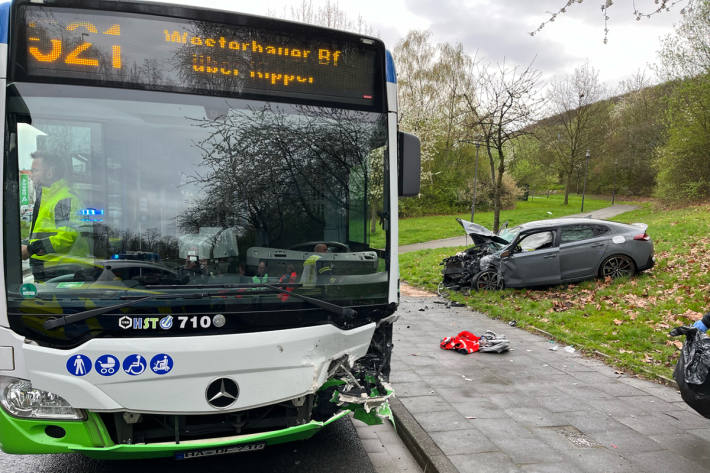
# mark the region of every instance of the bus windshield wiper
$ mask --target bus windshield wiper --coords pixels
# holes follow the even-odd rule
[[[215,284],[210,284],[186,286],[168,285],[154,285],[146,286],[146,289],[166,289],[189,288],[226,288],[231,289],[238,288],[242,291],[256,291],[265,288],[281,293],[290,295],[310,303],[318,307],[340,316],[347,318],[353,318],[357,313],[354,309],[340,306],[323,300],[289,291],[279,286],[292,287],[296,287],[299,285],[276,283],[277,284],[255,283],[234,284],[230,283],[219,283]]]
[[[138,304],[145,301],[152,300],[183,298],[197,299],[212,296],[222,296],[234,293],[239,294],[243,294],[250,289],[254,290],[262,288],[267,288],[271,290],[298,298],[330,312],[345,318],[353,318],[357,313],[354,309],[337,305],[323,300],[288,291],[279,287],[267,284],[250,284],[242,287],[237,286],[229,288],[228,292],[223,290],[217,293],[213,293],[201,291],[191,293],[175,294],[152,294],[148,296],[136,298],[119,304],[84,311],[72,314],[50,319],[44,322],[43,326],[46,330],[50,330],[85,320],[122,308]],[[125,299],[131,297],[125,295],[120,298]],[[225,289],[227,286],[223,285],[219,287]]]
[[[271,289],[280,293],[287,294],[305,301],[330,312],[345,318],[351,318],[358,314],[354,309],[337,305],[323,300],[300,294],[290,291],[288,291],[282,288],[268,284],[262,284],[261,286]]]
[[[142,302],[150,300],[184,298],[197,299],[209,296],[208,292],[201,291],[199,292],[180,294],[153,294],[110,306],[102,307],[88,310],[72,314],[50,319],[44,322],[43,326],[46,330],[50,330],[70,324],[78,322],[122,308],[138,304]],[[132,296],[123,295],[120,299],[126,299]]]

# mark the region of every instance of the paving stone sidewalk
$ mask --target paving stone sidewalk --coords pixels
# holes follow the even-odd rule
[[[401,402],[460,472],[664,472],[693,472],[710,471],[710,421],[697,414],[685,404],[675,389],[619,373],[600,362],[562,349],[551,351],[548,339],[488,318],[465,307],[451,308],[435,303],[438,297],[417,297],[403,295],[399,311],[400,319],[395,326],[391,381]],[[465,355],[439,349],[439,339],[467,330],[480,334],[489,329],[507,336],[514,350],[504,354],[477,353]]]

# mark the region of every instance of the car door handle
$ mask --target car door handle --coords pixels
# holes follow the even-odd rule
[[[554,258],[558,255],[555,254],[550,255],[544,256],[544,259],[549,259]]]
[[[604,246],[604,243],[597,243],[590,246],[593,248],[600,247]]]

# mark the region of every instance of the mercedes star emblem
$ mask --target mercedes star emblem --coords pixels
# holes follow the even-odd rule
[[[212,406],[218,408],[225,408],[233,404],[237,400],[239,393],[239,389],[237,383],[228,378],[219,378],[208,385],[206,392],[206,398],[208,403]]]

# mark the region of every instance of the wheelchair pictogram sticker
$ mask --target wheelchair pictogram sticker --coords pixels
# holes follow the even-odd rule
[[[139,375],[145,372],[147,367],[147,360],[141,355],[137,354],[133,354],[126,357],[123,362],[122,365],[124,372],[130,375],[135,376]]]
[[[119,359],[113,355],[105,354],[98,358],[95,363],[95,368],[96,372],[103,376],[111,376],[120,370],[121,365]]]

